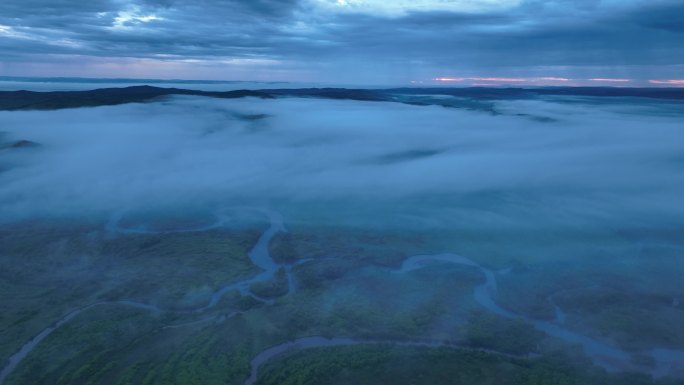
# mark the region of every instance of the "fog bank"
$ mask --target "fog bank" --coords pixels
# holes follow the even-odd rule
[[[223,100],[195,97],[175,97],[156,103],[49,111],[0,113],[3,143],[26,139],[41,146],[0,150],[0,211],[4,222],[60,216],[108,215],[125,210],[178,207],[210,209],[240,205],[268,207],[326,222],[399,220],[409,218],[417,225],[504,226],[508,223],[641,226],[650,224],[665,228],[682,228],[684,183],[681,177],[684,136],[680,117],[646,106],[635,108],[546,101],[500,101],[496,106],[504,115],[431,106],[414,106],[392,103],[298,99],[257,99]]]

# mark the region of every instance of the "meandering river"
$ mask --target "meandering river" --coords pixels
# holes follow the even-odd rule
[[[562,326],[566,314],[554,304],[557,316],[555,322],[539,320],[504,309],[496,303],[497,288],[496,273],[465,257],[454,254],[445,254],[413,256],[405,260],[399,268],[391,271],[397,274],[408,274],[431,263],[450,263],[468,266],[478,270],[484,275],[485,281],[473,289],[473,298],[485,309],[503,317],[522,320],[549,335],[563,340],[568,343],[580,345],[593,362],[609,371],[635,371],[648,373],[656,377],[671,375],[683,375],[679,371],[684,365],[684,351],[668,349],[654,349],[640,354],[651,357],[656,364],[649,367],[634,362],[632,353],[585,335],[570,330]],[[297,264],[286,265],[275,262],[269,252],[269,245],[274,236],[285,230],[283,218],[279,213],[269,212],[270,226],[262,233],[257,242],[248,254],[253,264],[261,269],[260,273],[234,283],[227,284],[214,292],[205,306],[192,310],[193,313],[201,313],[215,307],[225,294],[237,289],[243,296],[250,296],[268,305],[272,304],[274,300],[261,298],[250,292],[249,288],[253,283],[269,281],[279,269],[284,268],[288,276],[288,294],[294,293],[296,289],[292,273],[293,266],[311,261],[311,259],[301,260]],[[511,356],[503,353],[460,346],[448,342],[384,341],[361,340],[344,337],[326,338],[318,336],[311,336],[298,339],[267,348],[255,356],[251,363],[251,372],[244,385],[251,385],[256,381],[260,367],[270,360],[294,350],[313,348],[362,344],[392,344],[405,346],[446,347],[484,351]],[[154,305],[125,300],[93,303],[70,311],[63,317],[39,333],[12,355],[0,373],[0,385],[31,352],[51,333],[85,311],[104,305],[114,305],[127,306],[154,312],[188,312],[169,309],[162,309]],[[120,216],[107,223],[107,231],[111,233],[132,234],[174,233],[203,231],[222,227],[226,220],[219,216],[216,223],[204,227],[167,231],[156,231],[148,229],[124,229],[117,226]],[[185,324],[206,322],[205,319]]]

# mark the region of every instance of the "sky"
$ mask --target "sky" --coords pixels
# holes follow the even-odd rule
[[[676,0],[197,0],[1,0],[0,5],[0,76],[43,76],[286,81],[360,84],[543,85],[684,86],[684,1]]]

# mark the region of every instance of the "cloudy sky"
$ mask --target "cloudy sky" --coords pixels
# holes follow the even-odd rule
[[[192,0],[1,0],[0,5],[0,76],[60,76],[253,80],[277,80],[361,84],[563,84],[684,86],[684,0]]]

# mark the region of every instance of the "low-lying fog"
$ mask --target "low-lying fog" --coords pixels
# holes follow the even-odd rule
[[[0,149],[0,211],[4,222],[57,216],[110,215],[118,211],[145,208],[252,205],[275,208],[295,218],[333,223],[340,222],[411,224],[418,226],[505,226],[509,223],[540,228],[552,225],[674,229],[684,224],[684,181],[682,177],[684,134],[680,117],[658,112],[657,107],[541,101],[507,101],[496,104],[501,115],[432,106],[415,106],[393,103],[299,99],[253,99],[227,100],[193,97],[177,97],[154,103],[52,111],[0,112],[1,143],[29,140],[40,146]]]

